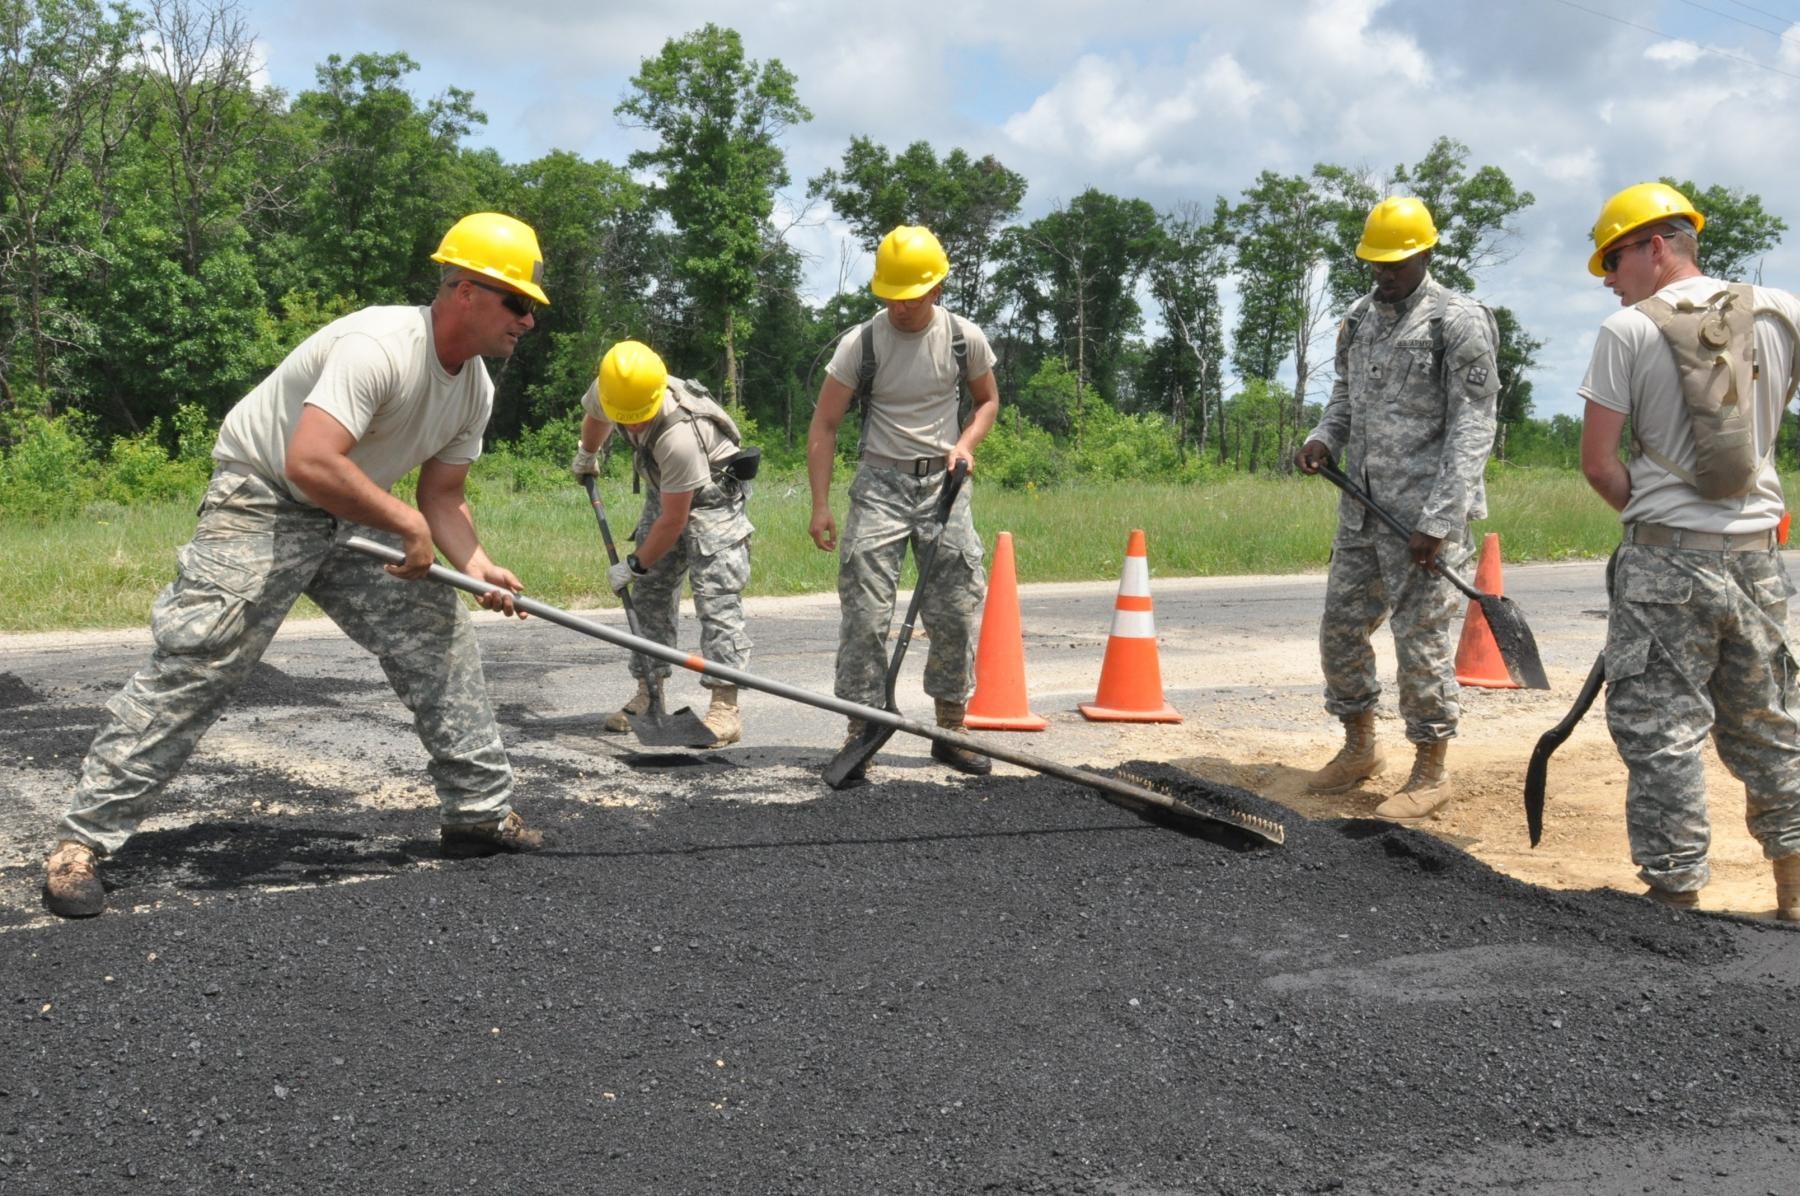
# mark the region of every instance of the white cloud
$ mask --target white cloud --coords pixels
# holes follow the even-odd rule
[[[1478,4],[1473,0],[1147,0],[1129,5],[1081,0],[968,0],[944,14],[891,13],[837,0],[781,0],[755,7],[700,0],[547,0],[503,14],[473,0],[317,0],[306,8],[247,0],[247,19],[267,43],[269,75],[289,92],[312,86],[312,67],[328,53],[409,51],[422,65],[414,92],[432,96],[451,85],[472,88],[491,122],[478,136],[516,162],[559,148],[620,163],[644,135],[618,127],[612,112],[642,58],[709,21],[739,30],[751,58],[784,62],[816,119],[788,132],[789,212],[805,204],[805,180],[838,161],[852,135],[866,135],[896,151],[915,140],[994,155],[1028,179],[1027,220],[1091,186],[1167,208],[1239,195],[1263,169],[1296,174],[1328,161],[1384,177],[1396,164],[1416,162],[1440,134],[1468,144],[1470,166],[1497,165],[1538,198],[1520,221],[1514,257],[1481,277],[1483,297],[1509,306],[1546,345],[1536,386],[1539,413],[1571,412],[1594,329],[1615,302],[1584,270],[1593,217],[1614,189],[1665,174],[1752,190],[1791,225],[1794,242],[1764,263],[1769,279],[1800,286],[1800,177],[1800,160],[1788,153],[1800,75],[1800,24],[1780,43],[1686,5],[1668,30],[1720,51],[1716,54],[1563,4]],[[809,255],[808,290],[817,297],[865,283],[869,265],[834,215],[817,204],[790,237]],[[1593,0],[1590,6],[1631,19],[1623,0]],[[1769,71],[1718,57],[1721,52],[1767,64]]]
[[[1692,43],[1676,41],[1664,41],[1649,46],[1644,52],[1644,58],[1648,61],[1663,64],[1682,66],[1691,65],[1705,56],[1702,48]]]

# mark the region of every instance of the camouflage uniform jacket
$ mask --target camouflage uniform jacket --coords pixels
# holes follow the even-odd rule
[[[1491,315],[1478,301],[1439,285],[1428,273],[1414,293],[1395,304],[1380,303],[1370,296],[1358,301],[1339,329],[1336,351],[1336,381],[1320,422],[1307,438],[1321,441],[1374,498],[1410,528],[1440,538],[1460,538],[1468,521],[1486,516],[1484,470],[1495,437],[1498,335]],[[1365,508],[1346,494],[1340,501],[1340,538],[1364,543]],[[1369,531],[1386,534],[1376,518],[1367,515]],[[1434,336],[1433,320],[1442,322]]]

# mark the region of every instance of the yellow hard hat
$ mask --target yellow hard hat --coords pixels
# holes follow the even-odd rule
[[[1439,238],[1430,211],[1415,197],[1396,196],[1384,199],[1373,208],[1367,218],[1361,239],[1355,251],[1357,257],[1371,262],[1394,262],[1408,258],[1435,245]]]
[[[878,247],[871,289],[876,296],[885,300],[909,300],[924,295],[943,282],[949,270],[948,258],[937,238],[926,227],[901,225],[887,234]]]
[[[656,352],[643,343],[627,339],[613,345],[602,358],[598,370],[598,387],[602,409],[614,424],[635,424],[650,420],[658,414],[665,394],[668,374],[664,362]]]
[[[1594,225],[1592,233],[1595,249],[1588,262],[1589,273],[1597,277],[1605,277],[1603,258],[1613,242],[1641,227],[1673,218],[1691,219],[1696,235],[1704,228],[1705,218],[1680,191],[1661,182],[1648,182],[1634,185],[1618,192],[1607,201]]]
[[[438,249],[431,257],[432,261],[461,267],[495,279],[545,305],[550,303],[543,289],[544,262],[534,230],[522,221],[501,213],[483,212],[463,217],[445,235]]]

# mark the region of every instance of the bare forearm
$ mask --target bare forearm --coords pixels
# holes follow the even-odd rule
[[[598,420],[591,416],[584,414],[579,435],[580,446],[583,451],[591,453],[596,452],[605,444],[614,428],[610,421]]]
[[[637,545],[635,551],[641,566],[648,569],[663,558],[675,545],[684,531],[687,523],[687,516],[672,517],[668,510],[661,511],[643,539]]]
[[[971,412],[969,423],[964,429],[957,442],[959,447],[972,456],[975,450],[990,431],[996,422],[999,407],[998,401],[976,403]]]
[[[453,568],[466,573],[491,563],[480,544],[471,509],[462,495],[421,497],[420,510],[430,528],[433,540]]]
[[[409,534],[416,525],[418,512],[378,486],[345,455],[290,456],[285,471],[288,479],[319,507],[340,519],[403,535]]]
[[[1630,481],[1629,474],[1624,464],[1615,457],[1596,463],[1584,462],[1584,474],[1591,488],[1616,511],[1623,511],[1630,497]]]
[[[809,434],[807,449],[807,471],[812,505],[815,510],[829,505],[830,489],[832,479],[836,445],[835,427],[827,432],[815,426]]]

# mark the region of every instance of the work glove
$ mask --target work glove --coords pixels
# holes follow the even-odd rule
[[[616,593],[622,593],[635,580],[644,576],[646,572],[636,566],[635,554],[626,559],[610,566],[607,575],[609,587]]]
[[[598,476],[598,451],[588,452],[578,446],[569,467],[570,474],[578,483],[587,477]]]

